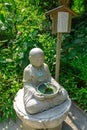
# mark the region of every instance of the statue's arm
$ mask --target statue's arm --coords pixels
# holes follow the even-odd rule
[[[24,92],[33,92],[34,94],[35,90],[35,87],[31,80],[30,70],[29,70],[27,66],[24,70],[23,77],[23,82],[24,88]]]
[[[44,98],[41,94],[37,92],[37,89],[34,83],[32,82],[30,73],[29,69],[25,68],[23,76],[24,92],[25,98],[27,96],[29,98],[33,97],[32,96],[38,99],[43,100]]]
[[[64,88],[52,77],[51,78],[51,83],[58,87],[58,88],[62,88],[60,89]]]
[[[49,82],[57,86],[58,88],[60,86],[51,75],[49,68],[47,64],[45,64],[45,68],[47,73],[48,78],[48,82]]]

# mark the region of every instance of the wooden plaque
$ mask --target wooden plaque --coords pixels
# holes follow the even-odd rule
[[[71,21],[69,12],[58,12],[58,16],[57,19],[58,17],[57,22],[57,32],[61,32],[62,33],[71,31],[70,30],[71,23],[70,25]]]

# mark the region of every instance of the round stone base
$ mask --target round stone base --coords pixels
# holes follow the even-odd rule
[[[23,124],[23,129],[26,130],[61,130],[62,128],[62,122],[64,121],[68,114],[69,110],[71,106],[71,102],[70,98],[69,98],[63,103],[59,105],[54,107],[54,108],[49,109],[40,113],[32,115],[27,113],[25,109],[24,103],[23,101],[24,89],[20,89],[17,94],[14,100],[14,108],[17,115],[19,117]]]
[[[41,129],[36,129],[29,126],[27,126],[24,122],[23,126],[23,130],[62,130],[62,124],[54,128]]]

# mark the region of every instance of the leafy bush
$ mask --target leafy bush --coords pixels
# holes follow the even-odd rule
[[[19,89],[23,87],[22,80],[23,70],[25,66],[29,63],[28,58],[28,54],[30,50],[34,47],[39,47],[43,49],[46,49],[45,53],[49,54],[48,58],[47,56],[46,58],[46,62],[51,56],[50,55],[50,51],[51,51],[53,55],[54,53],[52,49],[52,45],[54,44],[53,40],[54,42],[53,38],[50,37],[50,34],[42,34],[42,32],[46,32],[45,26],[46,20],[46,18],[44,14],[40,12],[40,8],[29,4],[28,1],[21,4],[20,3],[19,1],[13,1],[7,0],[5,4],[3,1],[0,5],[2,13],[0,16],[1,17],[0,24],[0,33],[1,37],[0,42],[0,84],[0,121],[2,121],[4,119],[9,119],[11,116],[14,120],[15,118],[15,116],[13,108],[13,101],[16,94]],[[46,53],[48,52],[47,49],[46,48],[48,47],[49,49],[49,53]],[[15,13],[15,18],[13,18],[14,13]],[[6,28],[5,29],[4,31],[2,27]],[[47,43],[49,45],[46,45],[46,41]],[[52,43],[51,47],[50,44],[50,43]],[[15,2],[14,4],[13,6],[13,2]],[[5,7],[4,5],[6,5],[6,9]],[[15,11],[16,8],[16,12],[13,11]],[[10,19],[10,23],[9,21]]]
[[[70,95],[74,101],[75,100],[78,104],[78,105],[82,107],[86,112],[87,110],[87,97],[86,95],[87,91],[86,86],[87,88],[87,73],[86,75],[87,67],[87,36],[86,26],[87,24],[87,20],[81,22],[77,25],[76,28],[71,31],[71,34],[66,34],[68,35],[64,36],[64,40],[62,45],[63,49],[61,55],[61,65],[60,76],[60,80],[61,84],[63,84],[68,91],[69,91]],[[83,95],[85,96],[82,96]]]
[[[17,67],[16,63],[12,62],[10,62],[10,60],[7,62],[4,61],[4,62],[0,64],[0,71],[1,69],[0,74],[0,80],[1,78],[0,83],[0,87],[1,85],[0,90],[0,96],[1,94],[0,99],[0,120],[5,119],[3,118],[8,119],[11,115],[15,120],[15,116],[14,112],[13,107],[12,103],[13,105],[13,100],[15,95],[18,90],[18,89],[22,87],[22,84],[20,80],[21,79],[19,75],[18,77],[18,72],[16,71],[20,71],[16,69]]]

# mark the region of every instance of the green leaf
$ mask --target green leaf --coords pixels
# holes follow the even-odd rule
[[[82,40],[80,39],[75,39],[74,43],[78,44],[81,43]]]
[[[8,3],[4,3],[5,6],[9,12],[12,12],[12,9],[11,4]]]
[[[78,34],[78,36],[76,37],[81,38],[82,37],[83,39],[84,34]]]
[[[5,18],[4,18],[3,14],[0,14],[0,20],[4,23],[5,22]]]

